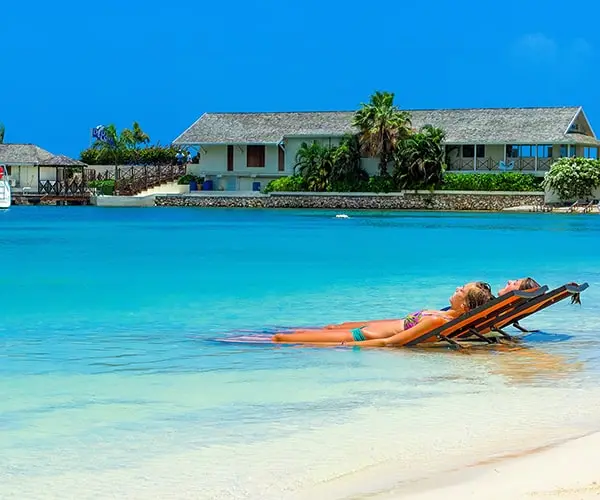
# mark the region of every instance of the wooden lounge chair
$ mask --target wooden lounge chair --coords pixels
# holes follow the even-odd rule
[[[496,319],[500,315],[515,308],[523,305],[532,299],[542,295],[547,291],[548,287],[544,286],[533,290],[521,291],[513,291],[494,299],[479,307],[433,330],[414,339],[405,345],[408,347],[435,340],[447,342],[456,347],[461,346],[455,339],[465,334],[469,334],[474,335],[479,338],[484,338],[479,331],[478,327],[482,324],[491,319]]]
[[[497,332],[507,339],[511,337],[502,329],[508,326],[513,326],[524,333],[531,333],[539,330],[528,330],[520,325],[519,321],[556,303],[570,297],[572,303],[580,303],[580,294],[590,286],[586,283],[580,284],[574,283],[569,283],[536,297],[521,305],[509,310],[495,318],[491,318],[477,328],[479,334],[485,334],[491,331]]]

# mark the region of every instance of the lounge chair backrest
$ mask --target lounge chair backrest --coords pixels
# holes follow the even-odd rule
[[[491,318],[478,328],[479,333],[484,334],[491,330],[505,327],[513,324],[570,296],[578,300],[578,295],[590,286],[586,283],[579,285],[575,283],[568,283],[540,296],[536,297],[496,318]]]
[[[495,318],[500,314],[508,310],[518,306],[533,298],[541,295],[547,291],[548,287],[544,286],[533,290],[521,291],[513,291],[494,299],[479,307],[427,333],[420,336],[406,344],[406,346],[413,346],[432,338],[439,338],[445,340],[462,334],[477,326],[492,317]]]

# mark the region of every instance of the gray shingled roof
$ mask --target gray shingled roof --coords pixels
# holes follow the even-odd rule
[[[581,107],[553,107],[549,108],[498,108],[478,109],[410,110],[413,128],[419,128],[429,123],[446,131],[446,143],[458,144],[487,143],[518,143],[533,144],[556,143],[578,143],[597,144],[596,139],[579,134],[564,134],[570,123],[580,111]],[[334,112],[233,113],[205,113],[173,142],[177,145],[206,144],[225,144],[278,143],[283,137],[304,136],[340,136],[353,130],[351,123],[354,112]]]
[[[33,144],[0,144],[0,163],[17,165],[36,164],[48,159],[53,156],[51,153]]]
[[[80,161],[76,160],[64,155],[56,155],[44,160],[40,161],[40,165],[44,166],[67,167],[84,167],[87,165]]]
[[[10,144],[0,144],[0,163],[14,165],[26,165],[30,164],[35,165],[66,167],[78,167],[85,166],[85,164],[63,155],[55,155],[33,144]]]

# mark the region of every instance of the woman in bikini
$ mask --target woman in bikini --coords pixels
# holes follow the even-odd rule
[[[500,296],[516,290],[528,290],[541,287],[532,277],[528,277],[508,281],[504,287],[498,291],[498,296]],[[386,323],[404,321],[400,319],[384,319],[382,320],[374,320],[364,321],[346,322],[338,324],[333,324],[325,326],[324,329],[329,330],[346,330],[363,326],[385,325]],[[491,294],[491,287],[488,283],[480,281],[469,283],[466,285],[477,285]]]
[[[272,337],[273,342],[308,343],[345,343],[349,345],[388,345],[388,343],[381,344],[382,341],[390,341],[389,345],[402,345],[423,334],[436,328],[485,303],[493,298],[491,292],[476,283],[469,283],[458,288],[450,298],[450,307],[445,310],[422,310],[409,315],[405,318],[400,320],[384,320],[365,323],[338,329],[302,330],[287,334],[277,334]]]

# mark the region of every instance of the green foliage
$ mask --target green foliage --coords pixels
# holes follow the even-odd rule
[[[5,132],[5,128],[4,124],[0,122],[0,144],[3,144],[4,140]]]
[[[177,184],[180,185],[188,185],[193,181],[198,182],[196,183],[201,184],[204,180],[204,178],[202,177],[197,176],[193,174],[185,174],[178,179]]]
[[[107,180],[97,180],[88,182],[88,187],[92,188],[96,188],[98,192],[104,195],[112,195],[114,191],[115,183],[115,179],[111,179]]]
[[[109,144],[96,140],[93,145],[80,153],[80,160],[89,165],[168,165],[175,164],[178,149],[172,146],[164,147],[157,145],[149,146],[150,138],[141,128],[138,123],[134,121],[132,129],[124,129],[119,133],[114,125],[110,125],[105,128],[106,135],[112,140],[114,144]]]
[[[295,175],[293,176],[283,177],[270,181],[267,185],[263,190],[263,193],[278,192],[300,192],[305,190],[305,185],[303,177],[299,175]]]
[[[543,189],[541,186],[542,181],[542,177],[536,177],[530,174],[517,172],[504,172],[502,173],[445,173],[443,177],[443,181],[440,187],[443,190],[466,191],[539,191]]]
[[[395,186],[394,181],[392,177],[388,175],[384,176],[378,175],[380,176],[374,176],[370,178],[366,187],[365,192],[386,193],[391,192],[395,190]]]
[[[562,201],[578,200],[591,197],[594,189],[600,186],[600,160],[575,157],[577,158],[561,158],[553,164],[549,172],[546,173],[543,182],[544,187],[557,193]]]
[[[332,184],[332,174],[334,169],[333,158],[335,148],[324,146],[316,142],[310,144],[303,142],[298,150],[294,170],[300,174],[304,180],[305,187],[309,191],[317,192],[330,191]]]
[[[126,148],[114,150],[107,148],[88,148],[80,153],[80,160],[89,165],[109,165],[117,163],[119,165],[171,165],[176,163],[176,156],[179,149],[172,147],[162,147],[157,145],[153,145],[139,149],[132,149]]]
[[[386,176],[388,164],[392,159],[399,142],[407,138],[411,133],[410,113],[400,110],[394,103],[394,93],[377,91],[371,97],[369,103],[362,103],[361,108],[355,113],[353,124],[358,130],[363,153],[370,157],[379,157],[379,163],[380,175]]]
[[[426,124],[419,132],[413,134],[399,143],[394,156],[395,166],[393,175],[396,187],[403,189],[421,189],[432,188],[440,183],[446,167],[445,160],[445,149],[443,143],[445,135],[443,130]]]
[[[361,157],[360,142],[357,135],[348,135],[343,138],[338,147],[334,148],[332,155],[331,190],[338,192],[345,192],[360,191],[369,180],[369,176],[365,169],[361,166]]]

